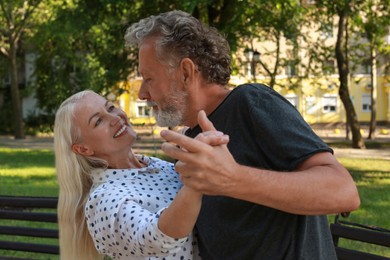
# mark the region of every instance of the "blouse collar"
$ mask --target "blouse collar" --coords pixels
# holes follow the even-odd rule
[[[153,158],[143,155],[138,155],[137,153],[136,157],[140,163],[147,166],[140,168],[116,169],[107,169],[99,168],[92,171],[91,177],[93,184],[101,183],[109,181],[121,180],[126,179],[132,179],[139,174],[148,174],[146,173],[152,174],[157,173],[161,170],[155,167],[154,166],[155,162],[155,158]]]

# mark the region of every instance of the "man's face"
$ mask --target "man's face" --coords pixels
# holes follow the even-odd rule
[[[187,95],[180,80],[179,81],[180,74],[177,70],[173,70],[169,74],[167,64],[161,63],[157,58],[154,43],[154,39],[149,39],[142,44],[139,51],[139,72],[143,79],[141,87],[138,95],[140,99],[148,101],[153,107],[154,114],[158,125],[163,126],[176,126],[183,123],[183,116],[186,110],[186,99]]]

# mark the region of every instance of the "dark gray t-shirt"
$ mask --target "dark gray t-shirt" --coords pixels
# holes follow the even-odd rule
[[[203,259],[231,260],[270,259],[317,259],[336,259],[336,257],[326,216],[306,216],[291,214],[260,205],[227,197],[215,196],[204,196],[202,207],[196,226],[199,233],[200,250]],[[230,136],[229,149],[238,163],[249,166],[280,171],[293,171],[299,163],[316,153],[324,151],[333,152],[312,130],[299,113],[288,101],[271,88],[260,84],[247,84],[235,88],[224,101],[209,117],[217,129]],[[185,132],[189,136],[194,137],[202,130],[197,126]]]

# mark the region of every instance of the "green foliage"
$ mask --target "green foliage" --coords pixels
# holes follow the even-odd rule
[[[301,29],[304,24],[304,20],[306,11],[304,7],[294,0],[287,0],[269,1],[264,0],[260,1],[247,1],[245,12],[245,22],[241,23],[239,31],[241,39],[239,43],[241,46],[250,44],[249,48],[253,49],[254,41],[267,41],[272,42],[274,47],[264,46],[259,51],[262,57],[259,62],[262,69],[261,74],[270,78],[268,85],[273,88],[277,84],[275,79],[280,72],[281,68],[291,65],[294,67],[302,63],[298,54],[299,43],[298,39],[302,36]],[[292,46],[292,50],[290,54],[283,57],[281,45],[285,39],[287,45]],[[292,88],[299,84],[299,79],[298,74],[289,83]],[[269,60],[266,63],[262,60]]]
[[[137,70],[136,49],[125,49],[123,37],[127,26],[144,17],[176,9],[185,11],[216,28],[225,35],[231,47],[232,55],[248,46],[243,46],[256,39],[270,41],[275,47],[286,39],[286,44],[292,48],[287,57],[282,56],[279,49],[259,49],[264,60],[275,60],[274,64],[260,62],[262,74],[274,79],[282,67],[293,64],[302,68],[297,76],[292,78],[289,84],[291,88],[299,86],[301,79],[318,70],[319,64],[334,58],[334,47],[327,47],[320,41],[303,46],[299,43],[311,38],[300,31],[303,26],[311,26],[316,22],[324,28],[333,25],[333,15],[342,10],[344,5],[352,6],[348,12],[354,11],[364,4],[368,5],[372,0],[358,1],[336,1],[316,1],[317,6],[301,4],[294,0],[279,0],[275,1],[261,0],[191,0],[187,1],[167,0],[148,1],[142,0],[127,1],[93,0],[78,1],[74,0],[41,0],[36,10],[32,14],[32,22],[22,36],[20,56],[33,50],[37,55],[35,81],[30,93],[35,93],[39,107],[52,116],[59,104],[68,96],[83,89],[92,89],[101,93],[107,93],[119,82],[135,75]],[[367,29],[386,30],[389,19],[387,14],[375,28],[373,22]],[[307,48],[309,61],[307,65],[297,53],[299,48]],[[232,65],[236,75],[239,69],[247,60],[233,60]],[[389,0],[379,0],[381,12],[388,13]],[[390,48],[383,45],[382,50]],[[2,37],[0,41],[6,43]],[[4,74],[1,68],[0,74]]]
[[[12,117],[13,116],[11,106],[12,108],[12,105],[10,101],[10,99],[8,98],[6,102],[1,106],[0,113],[0,123],[1,121],[0,128],[0,134],[12,134],[13,130],[13,126]],[[9,92],[8,94],[7,92],[8,96],[9,97]]]
[[[85,1],[68,1],[52,5],[50,20],[40,24],[38,32],[33,39],[38,53],[35,87],[40,108],[49,114],[53,114],[62,100],[74,93],[84,89],[92,89],[98,92],[107,93],[118,82],[126,80],[128,76],[136,74],[136,50],[125,50],[124,45],[124,33],[128,25],[133,23],[144,17],[175,9],[180,9],[191,13],[221,30],[227,37],[233,49],[236,45],[240,29],[243,25],[245,15],[244,2],[236,0],[216,1],[204,0],[184,1],[143,1],[139,0],[131,1],[108,1],[103,0],[97,1],[89,0]]]
[[[54,127],[54,116],[51,114],[47,115],[47,114],[38,114],[30,113],[25,120],[25,125],[26,133],[29,135],[35,136],[39,134],[46,134],[50,135],[53,133]]]

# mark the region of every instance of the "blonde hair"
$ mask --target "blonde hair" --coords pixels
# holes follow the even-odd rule
[[[58,217],[59,227],[60,257],[64,260],[76,260],[103,259],[103,256],[98,253],[95,247],[87,227],[84,208],[89,194],[92,183],[90,176],[93,171],[98,168],[105,168],[107,163],[99,158],[87,157],[77,154],[72,151],[72,144],[81,139],[81,132],[73,123],[76,108],[80,101],[84,97],[89,94],[97,94],[89,89],[75,94],[64,101],[57,111],[55,120],[54,133],[55,164],[59,186]]]

